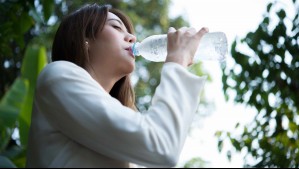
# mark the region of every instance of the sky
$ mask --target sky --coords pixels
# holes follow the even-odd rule
[[[217,140],[214,135],[217,130],[228,131],[234,131],[235,126],[238,122],[243,125],[248,124],[252,121],[255,114],[254,109],[243,105],[236,105],[232,100],[228,101],[225,101],[222,89],[222,73],[220,63],[216,61],[203,61],[203,69],[212,76],[213,82],[205,84],[204,90],[208,100],[215,103],[215,110],[209,113],[208,117],[203,117],[198,121],[194,121],[195,124],[187,139],[181,155],[180,157],[178,166],[182,165],[187,161],[194,157],[199,157],[208,162],[205,167],[222,167],[226,168],[237,167],[243,167],[243,154],[236,154],[232,156],[232,162],[227,161],[226,152],[218,153]],[[208,27],[210,32],[220,31],[225,33],[227,36],[229,47],[235,38],[243,38],[249,31],[254,31],[262,20],[268,4],[271,0],[172,0],[172,5],[170,13],[170,16],[182,15],[189,21],[190,25],[198,30],[203,27]],[[227,65],[232,64],[230,54],[228,54],[226,60]],[[230,147],[226,146],[223,148],[227,149]]]

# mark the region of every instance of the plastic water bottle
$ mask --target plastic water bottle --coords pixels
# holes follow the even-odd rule
[[[210,33],[206,33],[201,39],[197,50],[194,57],[194,61],[195,63],[201,60],[203,61],[206,60],[211,60],[224,61],[228,52],[228,48],[227,39],[225,33],[221,32],[212,32]],[[134,43],[132,47],[132,51],[134,56],[141,56],[148,60],[155,62],[162,62],[166,60],[167,52],[167,34],[163,34],[161,35],[153,35],[146,38],[143,41]]]

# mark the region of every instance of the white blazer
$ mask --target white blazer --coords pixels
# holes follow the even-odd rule
[[[151,106],[147,112],[142,113],[136,112],[131,109],[124,106],[116,99],[112,97],[91,77],[89,73],[80,67],[70,62],[64,61],[58,61],[50,63],[46,66],[39,76],[36,88],[29,140],[27,159],[27,167],[80,167],[84,168],[91,167],[129,167],[129,162],[148,167],[172,167],[176,165],[187,135],[188,130],[196,111],[199,101],[199,94],[202,88],[206,78],[197,76],[189,72],[183,67],[175,63],[165,63],[162,69],[161,76],[161,82],[157,88],[152,100]]]

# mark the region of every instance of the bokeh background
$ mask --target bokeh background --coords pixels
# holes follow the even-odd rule
[[[136,37],[140,41],[149,35],[166,33],[170,26],[177,28],[184,26],[191,26],[199,29],[204,26],[210,27],[210,31],[222,31],[227,34],[229,42],[229,52],[225,62],[207,61],[198,63],[189,68],[189,71],[197,75],[208,75],[208,81],[202,94],[200,105],[177,167],[299,167],[299,142],[298,138],[299,110],[299,19],[298,15],[299,7],[299,0],[266,0],[262,1],[212,0],[118,0],[85,1],[57,0],[0,0],[0,132],[0,167],[25,167],[28,133],[29,129],[34,89],[38,74],[46,64],[50,62],[52,41],[61,19],[69,13],[88,3],[109,4],[125,12],[134,21]],[[137,97],[136,104],[141,112],[147,110],[156,87],[159,83],[160,70],[163,63],[154,63],[140,57],[136,58],[136,68],[132,78]]]

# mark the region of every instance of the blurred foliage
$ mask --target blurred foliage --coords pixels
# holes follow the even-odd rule
[[[198,157],[194,157],[196,158],[193,158],[184,164],[183,168],[204,168],[207,163],[207,162]]]
[[[34,92],[37,76],[42,69],[47,63],[46,51],[45,48],[37,45],[29,45],[25,53],[21,70],[21,76],[16,79],[11,87],[5,94],[0,103],[0,154],[1,160],[4,160],[0,165],[1,168],[11,165],[12,162],[7,161],[10,159],[12,160],[15,166],[21,167],[25,167],[25,163],[26,159],[25,157],[30,123]],[[18,138],[12,138],[12,136],[16,131],[20,132]]]
[[[2,0],[0,3],[0,8],[1,12],[0,17],[0,73],[0,97],[2,97],[9,87],[17,77],[21,74],[20,70],[22,61],[26,48],[31,41],[38,41],[49,48],[51,39],[53,32],[53,26],[49,24],[50,16],[54,13],[53,9],[54,5],[61,6],[63,3],[54,4],[54,1],[44,0],[28,0],[24,1],[20,0]]]
[[[240,40],[236,39],[232,45],[231,54],[233,56],[234,66],[223,68],[223,78],[224,92],[228,100],[234,96],[235,103],[243,103],[255,109],[257,113],[252,123],[244,126],[237,124],[236,130],[243,132],[239,134],[224,132],[217,132],[219,149],[222,150],[224,140],[229,139],[234,148],[227,152],[229,158],[234,152],[246,152],[245,163],[245,167],[287,167],[299,167],[299,80],[299,19],[298,15],[299,7],[298,0],[287,1],[293,5],[293,8],[286,9],[285,1],[275,1],[268,4],[263,20],[254,32],[249,32],[244,39]],[[248,50],[242,51],[238,50],[241,45],[246,45]],[[294,16],[290,14],[294,11]],[[255,163],[252,162],[254,158]]]
[[[122,10],[131,18],[135,26],[136,34],[139,41],[150,35],[155,34],[167,33],[168,28],[171,26],[177,28],[189,25],[181,15],[175,18],[169,18],[169,9],[171,4],[171,0],[104,0],[100,1],[88,0],[83,1],[59,0],[1,0],[0,5],[0,72],[0,109],[0,168],[7,167],[24,167],[26,159],[26,152],[28,132],[30,124],[33,96],[37,75],[50,59],[49,57],[54,36],[60,22],[63,17],[87,3],[110,4],[115,8]],[[137,96],[137,106],[141,112],[148,108],[155,89],[159,83],[160,71],[163,64],[149,62],[140,57],[136,59],[136,70],[133,75],[134,82]],[[190,71],[199,75],[203,74],[200,63],[190,68]]]

